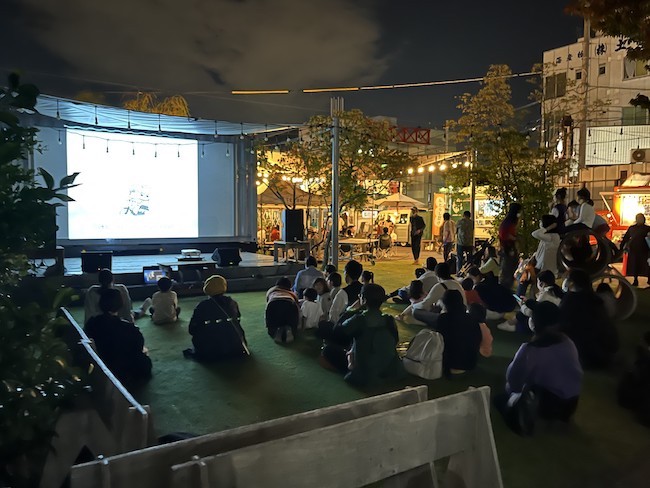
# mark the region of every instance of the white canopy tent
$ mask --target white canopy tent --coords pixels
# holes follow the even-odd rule
[[[300,127],[300,124],[256,124],[210,120],[131,111],[123,108],[99,105],[46,95],[39,95],[36,108],[39,114],[55,119],[87,126],[96,126],[106,129],[167,132],[202,135],[235,136],[240,135],[271,134]]]

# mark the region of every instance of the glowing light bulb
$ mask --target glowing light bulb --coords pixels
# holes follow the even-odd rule
[[[417,170],[418,173],[420,174],[424,172],[424,168],[423,167],[419,167]]]
[[[412,175],[414,171],[413,168],[408,168],[407,172],[410,176],[411,173]]]
[[[430,165],[428,169],[429,172],[434,172],[435,170],[435,166],[431,165]]]

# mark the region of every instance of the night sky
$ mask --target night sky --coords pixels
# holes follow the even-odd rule
[[[576,41],[582,20],[562,13],[567,0],[546,0],[535,2],[516,0],[487,1],[289,0],[113,0],[107,3],[84,0],[3,0],[0,10],[0,75],[16,69],[22,72],[24,81],[35,82],[44,93],[70,97],[83,89],[102,93],[114,105],[138,90],[184,95],[189,101],[192,115],[213,119],[268,123],[305,122],[312,114],[329,112],[329,95],[296,94],[275,96],[237,97],[230,95],[230,89],[301,88],[418,82],[483,76],[490,64],[507,63],[516,72],[528,71],[534,63],[541,62],[543,51]],[[478,83],[460,85],[345,94],[346,108],[359,108],[369,115],[394,115],[403,126],[441,127],[446,119],[458,117],[455,97],[464,92],[476,92]],[[528,84],[519,80],[513,83],[516,105],[527,104]]]

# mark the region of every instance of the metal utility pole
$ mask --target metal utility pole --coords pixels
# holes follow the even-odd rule
[[[579,130],[579,168],[584,168],[586,165],[586,149],[587,145],[588,121],[589,91],[590,54],[590,20],[585,16],[583,26],[583,64],[582,69],[583,89],[584,91],[581,110],[581,118]]]
[[[330,260],[331,264],[338,268],[338,255],[339,247],[338,243],[339,231],[339,161],[340,157],[339,136],[339,120],[338,115],[343,109],[343,99],[340,97],[331,99],[332,131],[332,203],[331,249]]]

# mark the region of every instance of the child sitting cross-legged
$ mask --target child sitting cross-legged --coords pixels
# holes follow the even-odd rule
[[[313,288],[308,288],[303,291],[303,296],[304,298],[301,303],[301,316],[302,314],[301,325],[301,329],[316,329],[323,313],[321,306],[316,300],[318,296],[317,291]]]
[[[152,305],[149,311],[152,315],[153,322],[157,325],[175,322],[180,314],[180,309],[178,306],[178,300],[176,292],[172,291],[172,280],[167,277],[161,277],[157,283],[159,290],[152,295]]]

